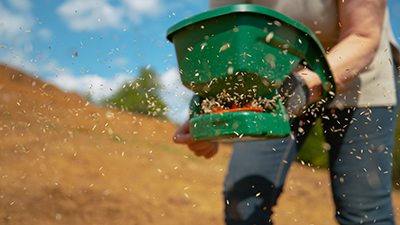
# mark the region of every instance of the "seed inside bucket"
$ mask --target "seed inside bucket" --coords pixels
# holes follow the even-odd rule
[[[264,97],[257,97],[256,93],[250,94],[243,94],[235,93],[232,95],[226,92],[227,91],[223,91],[218,94],[213,98],[206,98],[202,100],[201,105],[201,110],[203,114],[209,114],[219,112],[226,110],[242,108],[261,108],[265,110],[273,110],[277,105],[277,100],[281,97],[276,95],[273,99],[269,99]]]
[[[265,41],[268,43],[271,41],[274,35],[274,32],[270,32],[266,37]]]

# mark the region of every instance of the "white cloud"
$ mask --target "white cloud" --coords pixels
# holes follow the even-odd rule
[[[63,91],[78,93],[83,96],[89,92],[96,103],[100,100],[106,99],[121,88],[127,82],[133,79],[133,76],[128,74],[123,74],[110,78],[101,77],[95,74],[90,74],[79,77],[74,76],[70,71],[60,71],[56,77],[44,79],[49,83],[54,85]],[[166,102],[170,109],[167,115],[174,123],[182,123],[186,121],[188,117],[188,105],[193,93],[182,85],[180,79],[178,69],[174,68],[161,75],[161,81],[163,85],[163,92],[159,94]]]
[[[123,4],[129,7],[129,10],[133,12],[134,13],[146,14],[150,15],[154,15],[159,13],[162,11],[162,7],[163,7],[160,1],[158,0],[144,0],[146,1],[140,0],[123,0]]]
[[[26,42],[24,45],[24,52],[27,53],[31,53],[33,51],[33,47],[32,42]]]
[[[27,11],[31,10],[32,6],[31,1],[29,0],[8,0],[8,3],[15,9],[21,11]]]
[[[67,24],[71,29],[76,31],[87,30],[96,30],[106,28],[118,28],[122,27],[122,18],[123,14],[121,14],[122,8],[110,4],[106,1],[86,0],[88,1],[74,0],[70,0],[58,7],[57,11],[60,16],[64,19]]]
[[[77,76],[75,71],[68,68],[63,68],[57,59],[47,59],[44,61],[31,59],[28,53],[32,48],[29,44],[23,49],[17,48],[12,50],[12,55],[8,49],[0,48],[0,62],[22,71],[33,76],[35,76],[49,83],[54,85],[62,91],[75,92],[83,96],[85,94],[90,92],[95,101],[100,98],[102,99],[113,94],[113,91],[120,89],[125,82],[133,78],[133,76],[125,72],[110,78],[104,78],[95,74],[88,74],[80,76]],[[8,54],[4,54],[5,51]],[[43,74],[47,74],[44,77]]]
[[[120,29],[129,25],[123,19],[128,18],[130,22],[140,24],[144,17],[153,17],[159,15],[166,9],[160,0],[126,0],[120,1],[118,5],[112,4],[116,1],[102,0],[99,1],[95,0],[80,1],[82,0],[70,0],[58,7],[57,12],[72,30],[76,31],[87,30],[96,30],[108,28]]]
[[[26,44],[16,47],[12,46],[12,47],[5,48],[1,48],[0,51],[0,63],[2,64],[6,64],[16,68],[20,68],[24,70],[35,71],[36,66],[34,60],[29,57],[29,53],[33,48],[31,43],[29,42],[24,43]]]
[[[123,84],[133,78],[127,74],[119,75],[113,78],[107,78],[101,77],[95,74],[91,74],[77,77],[68,72],[60,72],[57,76],[46,80],[50,83],[58,87],[61,91],[75,92],[84,95],[90,93],[95,101],[106,98],[112,95],[116,91],[122,88]]]
[[[166,101],[170,108],[168,116],[174,121],[183,123],[188,117],[188,105],[192,97],[193,93],[189,89],[182,85],[178,68],[172,68],[174,69],[169,69],[166,73],[162,74],[161,81],[164,87],[164,92],[162,96]]]
[[[16,44],[25,42],[25,41],[29,40],[30,36],[30,32],[26,32],[33,28],[35,19],[33,17],[31,13],[23,12],[12,12],[4,7],[0,1],[0,42],[12,42]]]
[[[114,58],[113,61],[112,60],[114,66],[122,66],[129,65],[130,61],[129,58],[125,57],[121,56],[123,57]]]
[[[38,30],[37,34],[40,39],[44,42],[48,41],[52,38],[53,34],[53,33],[50,29],[45,27],[46,28],[42,28]]]
[[[121,88],[127,82],[134,79],[135,76],[125,72],[110,78],[102,77],[96,74],[88,74],[77,77],[75,73],[67,68],[66,69],[62,68],[56,60],[46,61],[46,64],[33,62],[25,55],[24,51],[21,50],[3,59],[0,58],[0,62],[10,58],[7,64],[23,71],[28,74],[37,76],[44,81],[54,85],[62,91],[73,92],[84,96],[89,92],[95,102],[106,99]],[[188,105],[192,97],[193,93],[181,84],[180,75],[177,68],[173,68],[161,75],[162,92],[160,96],[170,108],[167,115],[174,123],[182,123],[188,119]],[[41,75],[43,74],[54,74],[50,77]],[[18,58],[12,57],[18,55]]]
[[[161,14],[165,8],[161,1],[157,0],[123,0],[122,2],[126,10],[125,12],[128,18],[133,22],[139,24],[143,21],[143,17],[153,17],[157,16]]]

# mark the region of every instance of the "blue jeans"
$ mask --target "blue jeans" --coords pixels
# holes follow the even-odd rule
[[[394,218],[391,199],[392,150],[394,143],[394,134],[396,123],[397,106],[392,108],[383,107],[369,108],[351,108],[340,111],[336,109],[328,109],[321,113],[326,140],[331,147],[329,152],[331,184],[336,210],[336,218],[340,224],[367,224],[394,225]],[[287,172],[292,162],[296,159],[296,155],[316,117],[312,115],[305,115],[304,117],[296,119],[292,125],[292,137],[284,139],[265,141],[239,142],[235,143],[227,176],[224,184],[226,223],[232,225],[272,224],[270,217],[274,205],[282,189]]]

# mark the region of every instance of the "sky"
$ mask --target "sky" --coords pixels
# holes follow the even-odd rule
[[[186,18],[208,10],[208,1],[194,0],[66,0],[0,0],[0,64],[6,64],[54,85],[66,92],[75,92],[83,95],[90,93],[93,99],[97,101],[104,99],[120,88],[124,83],[137,77],[139,69],[143,67],[154,69],[159,75],[166,91],[162,94],[170,107],[169,116],[175,122],[183,122],[187,117],[188,104],[191,94],[187,89],[180,84],[180,80],[174,47],[165,37],[168,28],[178,22]],[[400,42],[400,0],[389,0],[388,4],[391,15],[391,21],[396,40]]]

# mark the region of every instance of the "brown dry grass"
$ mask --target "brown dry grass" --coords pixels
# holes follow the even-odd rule
[[[170,138],[177,127],[168,121],[116,111],[88,104],[78,95],[64,92],[35,78],[23,74],[13,69],[1,66],[0,72],[0,224],[166,224],[223,224],[222,182],[230,155],[230,145],[224,145],[218,155],[211,160],[194,157],[185,147],[174,145]],[[274,220],[279,224],[334,224],[333,209],[329,186],[329,179],[326,171],[294,164],[290,172],[284,192],[274,211]],[[395,214],[400,214],[400,192],[395,192]],[[399,224],[400,216],[396,216]]]

